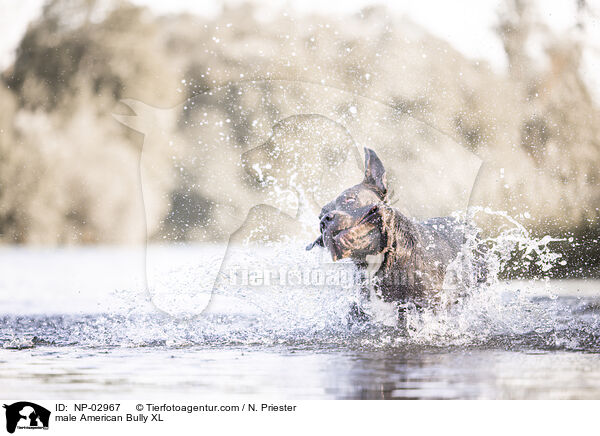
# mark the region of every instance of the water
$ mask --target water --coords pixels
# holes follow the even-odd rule
[[[445,312],[408,313],[407,328],[390,323],[385,307],[373,308],[374,319],[365,325],[349,327],[345,315],[357,292],[349,286],[251,286],[226,282],[216,285],[216,295],[203,317],[181,309],[178,295],[189,291],[189,282],[174,283],[170,311],[158,310],[144,290],[144,253],[141,248],[93,248],[67,249],[4,248],[0,250],[0,397],[36,399],[125,399],[178,397],[211,398],[217,397],[311,399],[340,398],[600,398],[600,281],[497,282]],[[317,267],[325,257],[288,246],[240,257],[243,265],[258,264]],[[201,265],[208,265],[216,247],[162,248],[163,254],[173,259],[192,256]]]

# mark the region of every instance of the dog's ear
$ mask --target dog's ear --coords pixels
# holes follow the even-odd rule
[[[375,188],[377,192],[383,200],[387,194],[387,179],[385,169],[381,161],[373,150],[365,147],[365,175],[363,183]]]
[[[315,241],[306,246],[306,250],[309,251],[316,245],[318,245],[322,247],[324,246],[323,239],[322,235],[320,235]]]

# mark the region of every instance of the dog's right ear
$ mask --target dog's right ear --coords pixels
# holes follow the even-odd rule
[[[363,183],[368,185],[374,188],[383,200],[387,194],[387,179],[385,169],[381,161],[373,150],[365,147],[365,175]]]
[[[306,250],[309,251],[316,245],[318,245],[322,247],[324,247],[323,238],[321,234],[315,241],[306,246]]]

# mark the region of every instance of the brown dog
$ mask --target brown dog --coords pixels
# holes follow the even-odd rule
[[[459,221],[449,217],[435,218],[422,222],[411,220],[386,203],[388,191],[384,166],[373,150],[365,148],[365,174],[362,182],[344,191],[334,200],[323,207],[320,216],[320,236],[306,250],[318,245],[328,249],[334,261],[348,257],[361,269],[366,271],[375,262],[381,263],[375,274],[377,290],[384,301],[401,303],[410,302],[420,306],[436,301],[439,293],[442,289],[447,267],[457,256],[463,243],[463,227]]]

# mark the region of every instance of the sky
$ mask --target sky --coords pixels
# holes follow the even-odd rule
[[[447,41],[469,58],[486,60],[498,73],[506,70],[507,60],[500,41],[494,31],[503,0],[420,0],[416,1],[402,0],[253,0],[264,18],[287,9],[301,14],[314,13],[333,15],[355,13],[365,6],[384,3],[393,12],[408,17],[434,35]],[[0,0],[0,26],[2,33],[0,40],[0,69],[6,68],[14,58],[14,51],[29,22],[39,16],[44,0]],[[587,20],[585,32],[577,35],[586,42],[583,58],[582,74],[592,93],[600,100],[600,0],[587,0],[599,18]],[[537,0],[537,18],[559,35],[571,32],[577,21],[576,0]],[[223,5],[222,1],[212,0],[129,0],[136,4],[147,6],[157,14],[188,12],[210,17],[218,14]],[[533,39],[529,49],[531,57],[545,63],[544,46]],[[228,4],[238,4],[244,0],[224,0]]]

